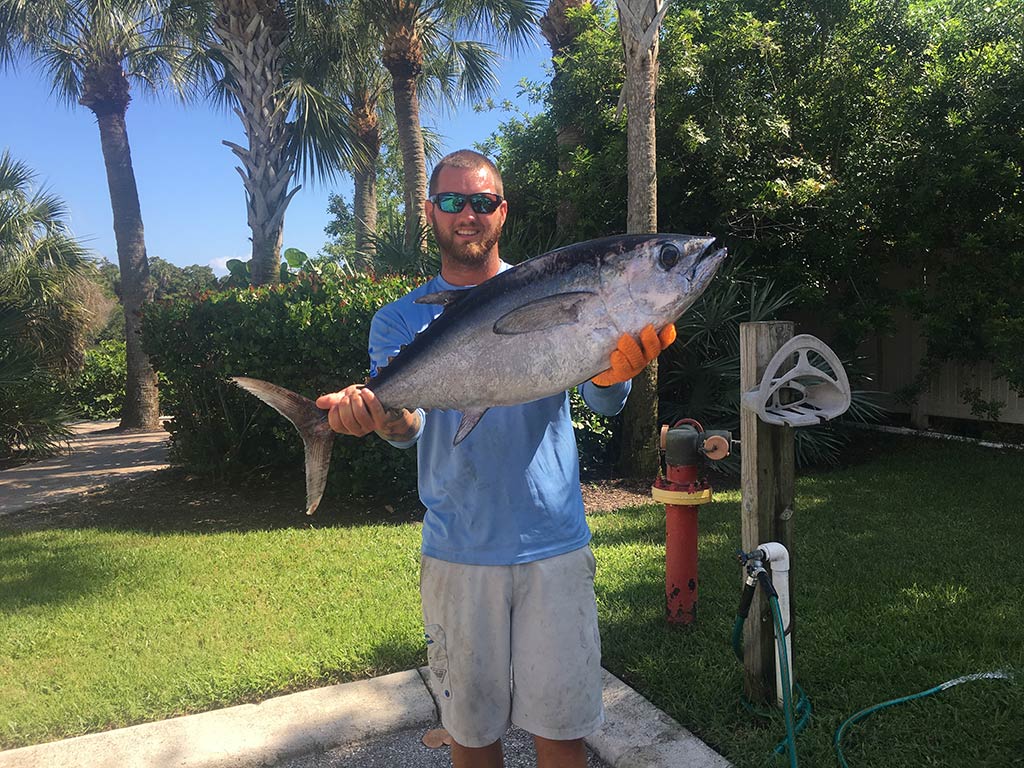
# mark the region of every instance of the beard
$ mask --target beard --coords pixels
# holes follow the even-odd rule
[[[489,227],[482,231],[479,239],[473,242],[456,242],[454,231],[444,230],[435,226],[434,231],[435,238],[442,253],[456,263],[468,267],[475,267],[485,262],[489,254],[497,243],[501,232],[501,227]]]

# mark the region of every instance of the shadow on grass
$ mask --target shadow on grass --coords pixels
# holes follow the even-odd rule
[[[18,536],[7,537],[0,535],[0,560],[4,565],[0,578],[0,614],[11,614],[30,607],[68,603],[85,596],[100,591],[117,578],[118,573],[116,564],[97,562],[94,548],[89,545],[63,540],[56,542]]]
[[[149,476],[108,486],[71,500],[39,505],[0,516],[0,533],[32,530],[89,528],[150,533],[191,533],[202,534],[295,528],[325,528],[377,524],[405,524],[422,520],[423,509],[414,493],[393,497],[346,499],[327,497],[313,516],[304,514],[305,490],[301,479],[274,482],[252,483],[239,487],[191,476],[179,469],[172,468],[155,472]]]

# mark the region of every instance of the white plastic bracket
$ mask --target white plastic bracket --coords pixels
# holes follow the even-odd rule
[[[755,411],[762,421],[769,424],[796,427],[819,424],[845,413],[851,402],[851,392],[847,374],[835,353],[821,340],[811,335],[803,334],[794,337],[779,349],[768,364],[759,386],[742,395],[742,407]],[[812,352],[820,356],[831,369],[831,373],[811,363],[808,356]],[[797,355],[797,363],[790,368],[793,355]]]

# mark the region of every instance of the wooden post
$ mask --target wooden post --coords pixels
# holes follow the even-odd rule
[[[784,545],[790,553],[791,605],[794,585],[793,506],[795,465],[793,428],[764,424],[753,411],[743,408],[741,412],[742,548],[748,553],[762,543],[776,541]],[[774,701],[775,661],[773,622],[768,602],[758,589],[747,621],[744,648],[744,689],[749,701],[767,703]],[[740,393],[756,388],[764,374],[768,363],[776,352],[793,337],[794,325],[790,321],[743,323],[740,327]]]

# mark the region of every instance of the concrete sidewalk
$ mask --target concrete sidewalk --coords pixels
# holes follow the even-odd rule
[[[133,478],[151,471],[166,468],[168,433],[163,430],[148,432],[116,431],[117,421],[80,423],[71,427],[74,433],[69,442],[70,453],[0,471],[0,515],[42,503],[58,501],[95,490],[116,481]]]
[[[258,704],[245,705],[8,751],[0,753],[0,768],[290,768],[368,765],[351,747],[388,742],[387,749],[375,751],[388,756],[379,765],[410,766],[446,764],[448,749],[429,750],[418,740],[427,729],[438,726],[436,703],[428,683],[429,671],[425,668],[273,698]],[[729,768],[730,763],[610,673],[604,672],[605,725],[587,740],[593,765],[614,768]],[[513,745],[516,753],[533,752],[527,739]],[[510,754],[508,764],[530,765]]]

